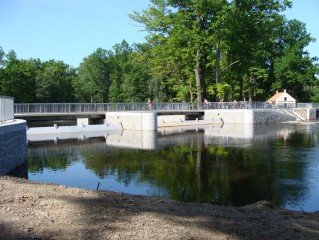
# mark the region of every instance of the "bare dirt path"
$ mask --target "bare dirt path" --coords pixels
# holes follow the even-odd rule
[[[166,199],[114,193],[103,191],[93,191],[50,184],[36,183],[24,179],[2,176],[0,180],[0,239],[319,239],[319,213],[305,213],[269,208],[269,204],[265,202],[260,202],[253,205],[239,208],[225,207],[206,204],[190,204],[180,203]]]

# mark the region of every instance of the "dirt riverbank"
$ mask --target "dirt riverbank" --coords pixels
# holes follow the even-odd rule
[[[179,203],[168,199],[121,194],[104,191],[93,191],[50,184],[36,183],[23,179],[1,176],[0,181],[0,239],[319,239],[319,212],[313,213],[296,212],[280,209],[273,209],[268,202],[260,202],[249,206],[237,208],[217,206],[206,204],[193,204]]]

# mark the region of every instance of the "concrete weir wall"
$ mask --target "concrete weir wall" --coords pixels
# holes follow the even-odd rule
[[[108,124],[121,124],[123,129],[126,130],[149,130],[153,131],[157,130],[157,113],[155,112],[107,112],[105,116],[105,123]]]
[[[217,123],[227,123],[250,124],[257,124],[272,123],[290,121],[295,121],[297,117],[269,109],[254,110],[246,109],[224,110],[205,110],[204,120],[213,121]]]
[[[13,120],[0,125],[0,175],[6,174],[12,171],[19,166],[25,162],[27,157],[27,148],[26,125],[26,121],[22,120]]]
[[[120,124],[124,130],[147,130],[156,131],[158,127],[173,126],[175,123],[175,126],[185,125],[214,124],[255,124],[276,123],[290,121],[296,121],[297,117],[292,114],[288,114],[287,112],[283,112],[270,109],[253,110],[249,109],[235,109],[231,110],[219,109],[214,109],[210,110],[205,110],[204,117],[200,120],[186,121],[184,115],[176,115],[172,116],[168,115],[162,115],[158,117],[156,112],[106,112],[105,119],[106,124]]]
[[[254,119],[253,112],[252,110],[241,109],[239,110],[225,110],[221,109],[215,110],[216,109],[212,110],[207,110],[205,111],[204,120],[209,121],[207,120],[212,121],[218,123],[253,123]]]

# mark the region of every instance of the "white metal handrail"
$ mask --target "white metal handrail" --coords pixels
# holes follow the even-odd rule
[[[297,108],[305,108],[309,109],[314,108],[319,108],[319,103],[297,103]]]
[[[177,103],[169,102],[166,103],[154,102],[150,105],[146,103],[23,103],[14,105],[14,113],[17,114],[40,113],[79,113],[102,112],[100,113],[115,111],[145,111],[149,110],[156,111],[174,111],[195,110],[218,109],[263,109],[294,108],[295,104],[274,105],[270,103],[266,102],[256,102],[258,101],[248,102],[239,101],[237,102],[214,102],[190,104],[191,103],[181,102]]]
[[[146,103],[26,103],[22,104],[14,104],[14,113],[17,114],[40,113],[83,113],[98,112],[123,111],[136,111],[159,110],[165,110],[169,111],[176,110],[189,110],[189,103],[153,103],[150,105]]]

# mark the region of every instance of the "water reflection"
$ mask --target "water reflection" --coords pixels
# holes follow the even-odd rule
[[[105,138],[106,140],[106,145],[113,146],[130,148],[154,150],[158,146],[158,142],[157,132],[155,131],[133,131],[125,130],[127,131],[122,131],[121,134],[106,134]]]
[[[319,211],[319,189],[318,185],[319,175],[318,125],[281,125],[228,125],[220,126],[171,128],[161,129],[157,132],[124,131],[120,134],[109,135],[99,138],[93,138],[82,141],[64,141],[57,144],[47,143],[30,144],[28,161],[29,167],[29,179],[36,181],[51,182],[77,187],[95,189],[100,181],[99,189],[137,194],[162,196],[185,202],[204,202],[222,205],[241,206],[261,200],[268,200],[277,205],[296,210]]]

